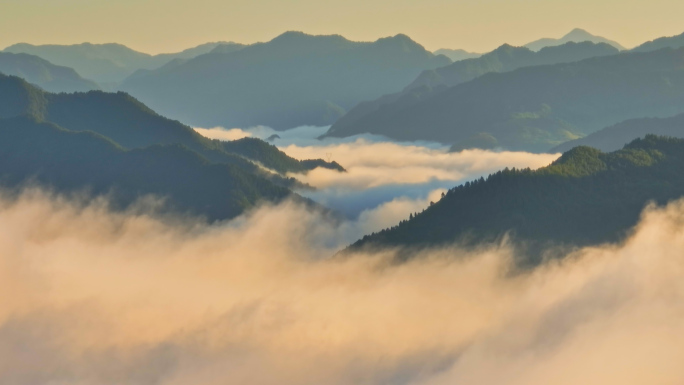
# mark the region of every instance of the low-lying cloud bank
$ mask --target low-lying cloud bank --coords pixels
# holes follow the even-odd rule
[[[387,142],[371,142],[359,138],[355,142],[313,146],[290,145],[281,149],[287,154],[298,159],[323,158],[328,157],[343,165],[349,172],[339,173],[329,169],[318,168],[299,178],[319,188],[346,188],[360,190],[386,185],[409,184],[423,184],[432,181],[445,181],[454,182],[494,172],[507,167],[524,168],[529,167],[535,169],[549,164],[559,157],[555,154],[535,154],[520,152],[496,152],[481,150],[468,150],[456,153],[451,153],[442,148],[437,149],[418,145]]]
[[[235,129],[197,129],[201,134],[215,139],[228,140],[243,135],[265,139],[276,133],[280,138],[273,141],[282,151],[297,159],[323,159],[336,161],[346,168],[346,174],[320,167],[306,174],[296,174],[290,175],[318,189],[314,191],[304,191],[300,193],[322,204],[342,212],[350,218],[356,218],[365,211],[395,200],[413,200],[423,202],[433,191],[447,189],[466,181],[478,178],[508,167],[536,169],[547,165],[559,157],[555,154],[536,154],[520,152],[469,150],[456,153],[448,153],[448,147],[438,143],[420,142],[394,142],[381,136],[363,135],[347,138],[328,138],[321,140],[315,139],[326,131],[327,127],[302,127],[290,130],[277,132],[265,127],[258,127],[247,130]]]
[[[291,203],[265,208],[218,227],[192,222],[161,221],[139,213],[110,213],[101,201],[86,206],[31,190],[17,199],[0,198],[0,381],[9,384],[228,384],[551,384],[682,384],[684,373],[684,202],[646,210],[635,234],[624,244],[584,249],[560,262],[552,262],[528,272],[511,274],[509,249],[495,246],[470,254],[454,248],[427,251],[418,259],[399,265],[387,263],[393,252],[328,259],[341,228]]]

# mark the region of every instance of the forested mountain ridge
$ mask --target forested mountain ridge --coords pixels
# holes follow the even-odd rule
[[[25,115],[0,120],[0,185],[10,189],[39,185],[61,194],[86,193],[91,196],[106,195],[115,209],[125,209],[142,197],[155,196],[164,200],[163,212],[171,212],[203,217],[210,221],[229,219],[264,201],[275,202],[288,198],[305,201],[286,188],[278,186],[258,175],[231,164],[212,163],[197,153],[180,144],[155,145],[139,149],[126,150],[110,139],[90,131],[78,132],[67,130],[53,123],[42,121],[33,116]]]
[[[535,171],[507,169],[449,190],[443,198],[423,211],[393,227],[365,237],[352,245],[351,249],[386,247],[401,247],[410,250],[455,244],[467,246],[500,241],[505,234],[511,234],[513,244],[529,252],[524,263],[536,263],[543,252],[557,246],[576,247],[619,241],[637,224],[641,211],[650,201],[662,204],[684,196],[684,140],[650,135],[634,141],[618,151],[607,153],[588,147],[577,147],[567,152],[549,166]]]
[[[212,53],[169,67],[136,75],[122,83],[121,88],[163,114],[199,127],[246,127],[264,125],[277,129],[284,129],[307,125],[330,125],[349,109],[361,101],[371,99],[395,90],[413,79],[423,70],[443,66],[451,62],[447,57],[434,55],[404,35],[380,39],[372,43],[352,42],[339,35],[313,36],[298,32],[287,32],[268,42],[253,44],[238,51],[223,54]]]
[[[437,69],[424,71],[401,92],[384,96],[375,100],[362,102],[333,124],[329,132],[330,136],[338,136],[338,133],[353,130],[356,125],[363,126],[368,125],[367,121],[374,121],[378,119],[383,119],[425,100],[432,98],[452,87],[470,81],[488,73],[506,72],[525,67],[561,63],[574,62],[593,57],[617,54],[618,50],[606,44],[595,44],[590,42],[578,43],[571,42],[560,46],[544,48],[538,52],[534,52],[524,47],[515,47],[505,44],[493,51],[477,58],[464,60]]]
[[[74,92],[81,91],[98,90],[99,86],[95,82],[83,78],[79,75],[71,68],[55,65],[39,57],[27,54],[16,54],[4,52],[0,52],[0,73],[21,77],[30,83],[34,84],[49,92]]]
[[[476,147],[545,152],[563,142],[581,137],[622,121],[646,116],[667,117],[684,112],[684,47],[676,50],[666,49],[644,53],[624,53],[587,59],[578,62],[521,68],[507,73],[490,73],[398,109],[380,109],[346,126],[334,125],[326,135],[342,137],[363,133],[377,134],[400,140],[428,140],[454,144],[455,149]]]
[[[250,141],[226,142],[205,138],[189,127],[179,122],[168,119],[156,113],[130,95],[123,93],[109,93],[98,91],[68,94],[51,94],[35,88],[19,78],[0,75],[0,119],[26,114],[30,114],[73,131],[93,131],[111,139],[125,148],[142,148],[157,144],[181,144],[197,152],[212,162],[221,163],[230,163],[252,171],[258,170],[250,161],[254,161],[280,173],[295,172],[305,172],[315,167],[309,162],[303,162],[289,157],[274,146],[262,141],[259,145],[255,145],[256,138]],[[340,165],[321,161],[316,166],[341,169]]]

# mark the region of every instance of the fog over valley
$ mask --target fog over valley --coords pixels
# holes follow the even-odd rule
[[[362,135],[346,138],[334,138],[316,139],[326,131],[328,127],[302,127],[284,131],[275,131],[266,127],[256,127],[248,129],[194,129],[208,138],[223,140],[235,140],[245,137],[254,137],[265,139],[279,135],[270,141],[287,154],[297,159],[314,159],[319,158],[339,162],[347,171],[342,173],[328,169],[318,168],[303,174],[290,174],[295,178],[314,187],[315,191],[298,191],[303,195],[352,217],[381,204],[396,200],[407,203],[407,199],[417,203],[410,205],[411,209],[391,217],[394,222],[408,217],[409,213],[422,210],[432,201],[438,200],[440,193],[453,186],[494,172],[507,167],[535,169],[550,164],[560,154],[534,154],[519,152],[468,150],[460,152],[449,152],[448,146],[432,142],[395,142],[382,136]],[[383,222],[388,228],[393,222]]]
[[[682,352],[682,261],[684,206],[681,202],[646,210],[637,229],[625,243],[581,249],[561,260],[550,261],[533,270],[518,271],[511,263],[512,254],[505,244],[484,246],[473,253],[460,250],[458,245],[423,251],[419,257],[400,264],[392,263],[392,249],[377,254],[330,258],[339,228],[296,203],[266,206],[235,220],[211,227],[185,219],[160,221],[140,212],[112,213],[103,201],[88,204],[31,189],[18,196],[4,196],[0,202],[0,289],[0,377],[9,384],[31,384],[45,382],[96,384],[106,383],[219,384],[228,379],[258,384],[359,384],[439,384],[461,382],[480,384],[614,383],[639,384],[655,379],[660,383],[677,383],[684,375],[678,362]]]
[[[505,1],[474,2],[358,0],[344,2],[249,0],[53,1],[0,1],[0,385],[684,385],[684,36],[682,0],[638,0],[628,5],[611,0]]]

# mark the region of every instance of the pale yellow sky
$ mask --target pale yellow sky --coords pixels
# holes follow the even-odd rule
[[[459,48],[482,52],[489,51],[503,43],[521,45],[541,37],[560,37],[576,26],[631,47],[657,37],[684,33],[684,0],[335,0],[43,0],[0,0],[0,48],[19,42],[38,44],[70,44],[88,41],[94,43],[117,42],[138,50],[151,53],[172,52],[209,41],[225,40],[246,43],[268,40],[287,30],[298,30],[313,34],[340,34],[352,40],[373,40],[403,32],[431,50],[442,48]]]

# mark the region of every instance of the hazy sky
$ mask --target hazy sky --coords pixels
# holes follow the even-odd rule
[[[268,40],[287,30],[299,30],[313,34],[340,34],[352,40],[371,40],[404,32],[431,50],[442,48],[461,48],[473,51],[488,51],[505,42],[516,45],[521,45],[541,37],[559,37],[575,27],[580,27],[631,47],[660,36],[684,33],[684,0],[387,0],[102,0],[0,0],[0,48],[19,42],[68,44],[89,41],[95,43],[118,42],[139,50],[152,53],[176,51],[205,42],[222,40],[249,43]]]

